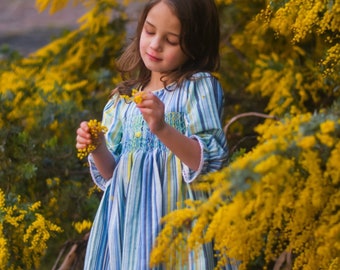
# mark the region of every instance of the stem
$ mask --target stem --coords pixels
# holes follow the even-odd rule
[[[279,120],[279,118],[278,117],[265,114],[256,112],[249,112],[245,113],[242,113],[235,116],[226,124],[223,130],[224,130],[225,135],[227,135],[227,132],[230,125],[236,121],[241,118],[253,116],[258,117],[270,119]]]

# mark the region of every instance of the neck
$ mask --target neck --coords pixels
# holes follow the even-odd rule
[[[160,89],[164,87],[164,86],[164,82],[160,80],[162,75],[160,73],[154,74],[156,73],[152,73],[150,80],[147,85],[142,89],[145,91],[152,91]],[[168,83],[165,84],[166,86]]]

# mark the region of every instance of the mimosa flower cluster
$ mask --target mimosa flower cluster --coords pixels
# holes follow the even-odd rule
[[[86,157],[93,151],[97,148],[100,142],[99,143],[99,139],[100,133],[106,133],[107,131],[107,127],[103,126],[100,121],[96,120],[97,119],[93,119],[89,121],[88,122],[88,126],[90,130],[91,138],[92,143],[88,145],[84,148],[82,149],[78,149],[77,157],[80,159],[82,159]]]
[[[92,222],[88,220],[82,220],[84,221],[76,222],[75,222],[72,224],[76,231],[80,234],[84,232],[89,231],[92,225]]]
[[[5,193],[0,188],[0,269],[38,269],[40,264],[40,260],[47,250],[47,244],[51,237],[55,236],[56,233],[61,233],[62,229],[42,216],[38,211],[41,207],[41,203],[37,202],[32,204],[23,203],[20,196],[11,199],[6,198]]]
[[[132,91],[131,96],[127,95],[120,95],[120,97],[124,99],[127,102],[136,102],[134,103],[139,104],[143,101],[143,97],[144,93],[134,88],[133,90],[132,88]]]
[[[268,6],[259,12],[255,19],[246,26],[242,34],[234,35],[231,40],[233,45],[249,57],[253,56],[249,49],[249,44],[260,52],[254,60],[250,83],[246,87],[251,94],[260,93],[269,100],[266,110],[275,115],[282,115],[286,113],[298,112],[302,113],[309,111],[311,107],[317,107],[326,99],[332,99],[339,96],[339,92],[332,90],[338,86],[340,70],[340,48],[338,40],[340,36],[339,26],[339,2],[318,0],[312,1],[295,0],[283,1],[276,0],[262,2]],[[276,42],[280,44],[285,43],[284,49],[280,51],[271,49],[268,44]],[[304,46],[310,42],[321,47],[313,48]],[[322,53],[315,55],[322,47]],[[227,4],[231,1],[218,1]],[[296,59],[304,59],[303,63]],[[310,61],[306,59],[315,59]]]
[[[241,263],[239,269],[246,269],[251,266],[255,269],[269,269],[283,252],[291,252],[293,258],[293,269],[309,269],[313,270],[324,269],[334,270],[339,269],[340,239],[340,217],[339,213],[340,201],[340,174],[339,170],[340,158],[340,106],[338,102],[334,111],[315,114],[304,114],[286,118],[278,122],[268,120],[257,128],[260,144],[251,151],[237,159],[221,171],[209,175],[200,180],[204,183],[211,183],[210,188],[214,191],[208,200],[199,203],[195,202],[188,204],[187,208],[172,213],[164,218],[165,226],[159,237],[151,258],[153,265],[160,263],[169,263],[172,255],[179,250],[172,243],[181,242],[181,253],[198,248],[204,243],[213,241],[218,254],[219,267],[224,266],[226,257],[233,258]],[[189,224],[193,227],[183,240],[183,231]],[[209,188],[199,183],[198,187],[209,192]]]

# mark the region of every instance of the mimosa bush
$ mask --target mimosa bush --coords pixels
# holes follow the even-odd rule
[[[34,255],[35,264],[40,260],[44,260],[41,266],[51,270],[60,248],[68,239],[78,236],[71,223],[81,220],[93,218],[100,194],[97,190],[92,196],[87,196],[93,184],[83,163],[78,160],[75,145],[75,128],[81,121],[100,117],[103,104],[107,99],[114,83],[120,80],[114,67],[114,59],[120,49],[124,44],[126,15],[123,8],[117,1],[86,1],[86,7],[88,10],[79,21],[79,28],[72,31],[64,31],[62,35],[26,57],[21,57],[13,53],[4,51],[0,58],[0,188],[16,196],[20,195],[24,202],[41,201],[39,221],[43,217],[63,228],[57,239],[52,243],[52,247],[45,252]],[[51,15],[67,5],[68,1],[36,1],[40,11],[50,7]],[[5,256],[15,256],[17,250],[9,248]],[[39,231],[32,229],[30,238],[35,239],[34,235],[39,235]],[[85,1],[76,1],[79,5]],[[25,245],[21,239],[20,244]],[[26,249],[27,255],[30,249]],[[27,256],[22,258],[23,262]]]
[[[332,1],[311,1],[307,3],[299,0],[281,1],[247,1],[219,1],[221,14],[227,23],[222,25],[222,63],[221,78],[227,91],[226,98],[239,100],[236,105],[228,107],[226,121],[234,114],[261,108],[272,116],[281,117],[281,121],[266,120],[263,124],[256,120],[257,145],[247,154],[231,158],[232,163],[220,171],[202,178],[196,186],[212,193],[207,201],[187,204],[191,214],[187,219],[187,209],[179,210],[164,218],[164,230],[160,235],[152,255],[152,264],[171,263],[169,259],[176,250],[175,243],[180,240],[183,252],[194,249],[206,242],[214,241],[220,267],[225,263],[225,258],[230,257],[241,263],[240,269],[271,269],[281,261],[282,255],[289,254],[293,260],[293,269],[337,269],[339,265],[339,174],[336,164],[340,163],[339,134],[339,90],[339,54],[333,53],[338,51],[339,31],[339,3]],[[247,139],[232,132],[247,131],[232,126],[227,134],[228,138]],[[258,95],[263,96],[263,103],[258,101]],[[189,223],[192,227],[189,233],[186,229]],[[253,125],[249,120],[243,126]],[[174,220],[184,220],[180,224]]]
[[[340,220],[339,212],[340,200],[340,175],[338,167],[340,160],[340,106],[338,102],[331,111],[315,114],[305,114],[287,117],[279,122],[267,122],[257,128],[260,143],[253,150],[236,160],[219,172],[203,177],[201,181],[207,183],[213,193],[206,202],[189,203],[190,216],[187,209],[179,210],[164,218],[165,225],[152,255],[153,263],[167,262],[173,248],[179,249],[170,243],[176,243],[178,237],[182,240],[181,228],[187,228],[190,223],[192,228],[185,241],[181,240],[183,251],[193,250],[198,246],[211,241],[215,242],[220,268],[226,263],[225,257],[233,258],[240,263],[240,269],[271,269],[280,255],[285,252],[291,252],[293,256],[293,269],[335,269],[339,266]],[[197,188],[209,191],[206,186],[198,184]]]
[[[62,230],[59,226],[44,218],[42,214],[39,211],[41,207],[41,202],[31,203],[26,203],[22,202],[20,196],[14,197],[10,195],[6,196],[5,195],[2,189],[0,189],[0,260],[0,269],[6,270],[17,269],[38,269],[40,265],[41,257],[46,254],[48,243],[51,237],[53,237],[62,232]]]

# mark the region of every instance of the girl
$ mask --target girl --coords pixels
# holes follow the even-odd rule
[[[124,80],[113,92],[110,99],[104,109],[102,123],[109,129],[106,134],[100,136],[101,144],[89,155],[90,171],[94,181],[104,192],[103,196],[92,227],[85,260],[85,269],[94,270],[120,270],[149,269],[149,256],[161,227],[160,221],[163,216],[183,205],[183,201],[189,198],[195,199],[195,194],[190,188],[190,183],[194,181],[198,175],[220,169],[227,156],[226,140],[220,123],[223,105],[223,92],[219,83],[210,73],[216,71],[219,66],[219,24],[217,10],[213,0],[151,0],[146,5],[139,21],[135,38],[117,62],[118,68]],[[187,254],[189,267],[184,269],[214,269],[214,260],[211,246],[207,245],[197,254]],[[92,142],[87,122],[82,122],[77,132],[77,148],[82,149]],[[140,90],[142,95],[142,101],[138,104],[126,101],[121,95],[131,95],[133,87]],[[156,269],[162,269],[166,266],[160,266]]]

